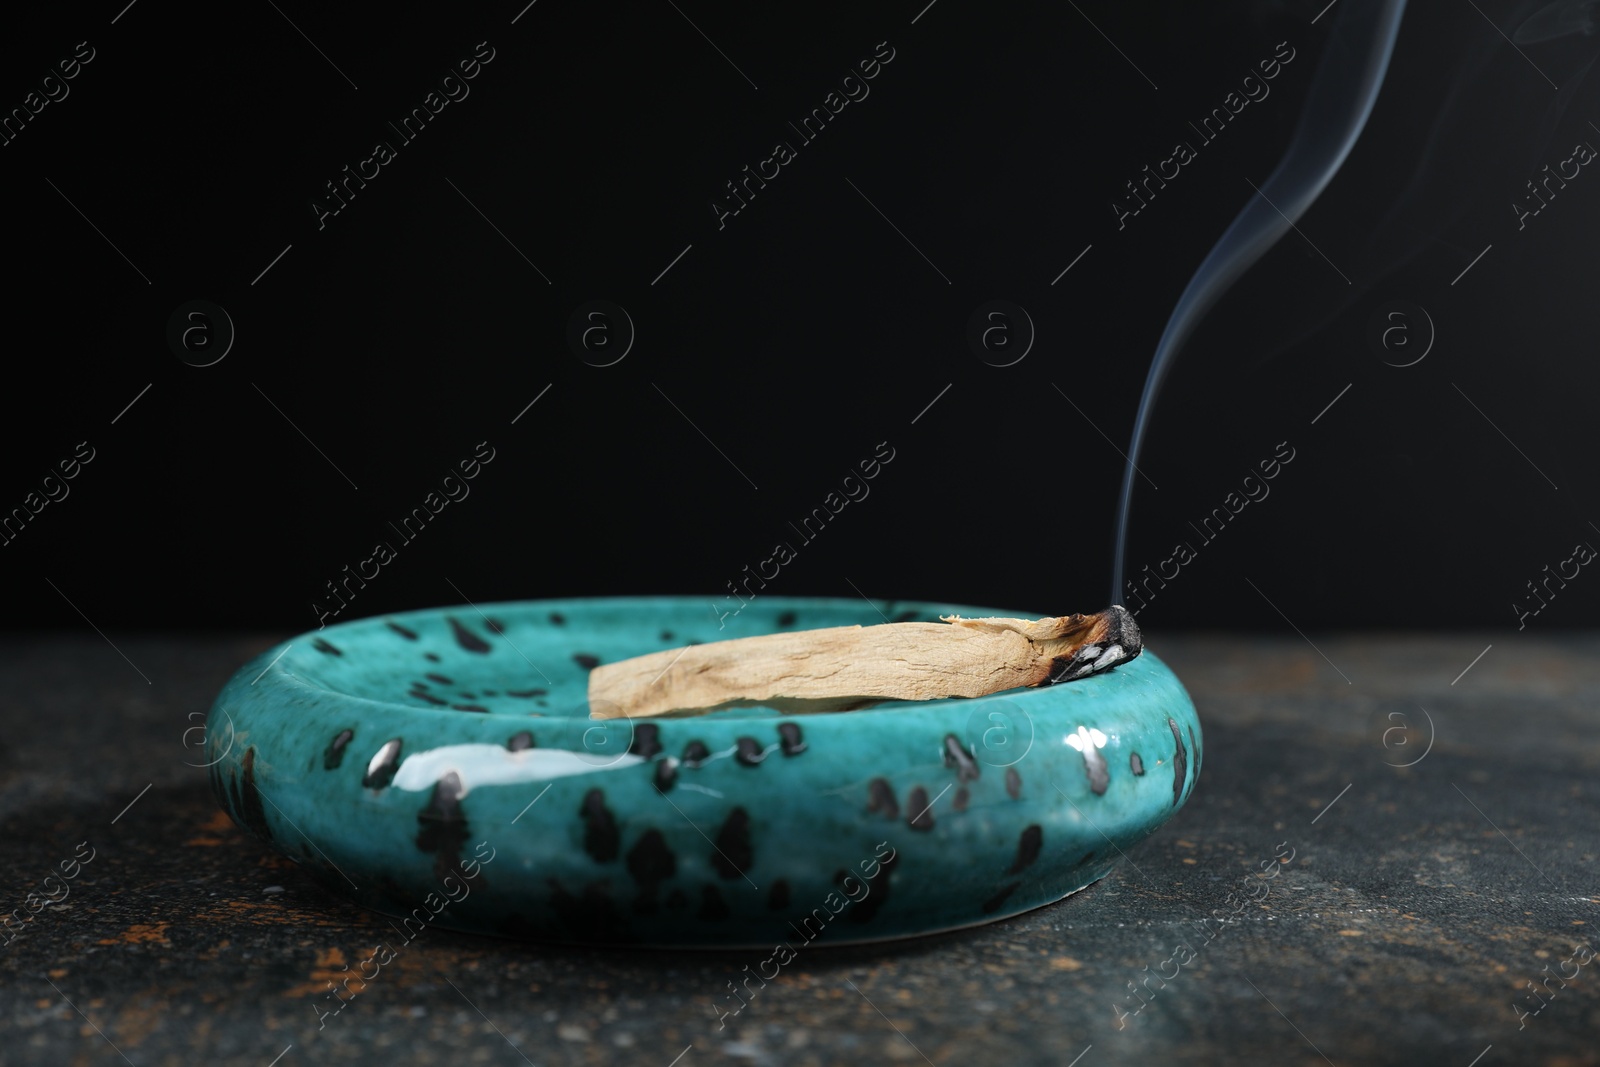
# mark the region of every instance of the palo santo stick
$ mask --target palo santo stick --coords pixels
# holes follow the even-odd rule
[[[588,691],[592,719],[693,714],[724,706],[763,703],[788,711],[846,711],[882,700],[928,700],[951,697],[975,697],[1017,687],[1053,684],[1086,676],[1138,656],[1143,638],[1131,615],[1119,605],[1097,614],[1037,619],[945,617],[941,623],[906,622],[779,633],[665,650],[597,667],[590,673]]]

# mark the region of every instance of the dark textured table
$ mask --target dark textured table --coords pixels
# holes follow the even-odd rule
[[[0,649],[0,847],[6,908],[26,916],[30,892],[58,898],[0,950],[0,1064],[86,1064],[521,1063],[710,1063],[1157,1064],[1600,1063],[1600,969],[1578,945],[1600,946],[1600,637],[1519,635],[1491,637],[1363,635],[1271,638],[1151,636],[1193,693],[1205,726],[1205,770],[1188,806],[1103,881],[1056,905],[971,931],[876,947],[805,949],[734,1016],[729,985],[766,954],[572,950],[426,931],[334,1016],[326,982],[347,977],[391,931],[385,920],[331,896],[219,814],[201,769],[196,728],[225,677],[272,640],[111,636],[10,637]]]

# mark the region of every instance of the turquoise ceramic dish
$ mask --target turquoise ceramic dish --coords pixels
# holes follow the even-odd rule
[[[704,600],[689,598],[581,599],[431,610],[333,625],[271,649],[241,669],[218,696],[207,724],[212,788],[235,821],[302,866],[328,888],[403,920],[407,932],[426,924],[557,942],[684,946],[761,946],[872,941],[944,931],[1003,918],[1059,900],[1105,875],[1127,849],[1161,825],[1187,799],[1200,769],[1202,737],[1193,704],[1177,678],[1152,652],[1085,680],[976,698],[893,704],[847,713],[787,716],[758,706],[677,719],[591,721],[586,676],[595,665],[675,646],[794,629],[965,616],[1032,615],[943,604],[762,597],[721,628]]]

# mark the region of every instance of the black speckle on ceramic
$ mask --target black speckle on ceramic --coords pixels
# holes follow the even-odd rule
[[[1108,740],[1107,736],[1096,728],[1091,728],[1080,725],[1074,733],[1068,737],[1068,743],[1081,753],[1085,773],[1091,792],[1097,796],[1104,796],[1109,786],[1109,768],[1101,750]]]
[[[871,780],[868,785],[868,798],[867,811],[879,813],[890,819],[898,819],[899,809],[892,786],[886,779],[879,777]]]
[[[1000,910],[1009,898],[1020,886],[1021,882],[1013,882],[1004,886],[996,893],[981,904],[981,911],[985,914],[992,914]]]
[[[481,637],[451,616],[449,620],[456,641],[459,647],[467,652],[487,655],[491,650],[489,644]]]
[[[465,790],[459,776],[453,771],[447,773],[435,783],[428,803],[417,815],[418,831],[415,838],[415,845],[420,851],[435,854],[434,875],[441,879],[459,871],[461,867],[460,854],[471,832],[461,803]]]
[[[671,757],[667,757],[657,763],[653,779],[656,790],[660,793],[667,793],[676,785],[678,761]]]
[[[900,860],[899,851],[892,848],[888,856],[880,861],[881,852],[876,853],[872,859],[862,861],[858,866],[866,883],[871,887],[868,895],[850,908],[848,914],[854,924],[872,924],[881,911],[891,900],[891,891],[894,884],[892,875]],[[879,848],[889,844],[885,841]]]
[[[387,787],[398,769],[403,742],[401,738],[396,737],[384,742],[370,760],[362,782],[363,787],[371,789],[381,790]]]
[[[630,754],[636,755],[646,760],[652,759],[656,755],[661,752],[663,747],[659,740],[660,728],[656,723],[642,723],[636,725],[629,749]]]
[[[335,735],[325,750],[323,756],[323,766],[325,770],[334,770],[341,766],[346,748],[353,737],[353,730],[346,728]]]
[[[806,751],[807,748],[800,725],[793,722],[783,722],[778,724],[777,730],[780,738],[780,745],[783,755],[787,757],[797,756]]]
[[[626,858],[628,871],[637,884],[639,892],[634,904],[634,911],[641,914],[654,914],[659,910],[657,899],[661,887],[676,875],[677,866],[676,858],[667,844],[664,834],[653,828],[646,831],[628,852]]]
[[[715,840],[713,853],[710,859],[712,867],[725,879],[732,879],[742,876],[754,864],[754,854],[749,816],[743,808],[736,807],[728,815]]]
[[[1172,806],[1176,807],[1182,800],[1187,777],[1187,755],[1179,726],[1175,720],[1167,719],[1176,748],[1173,758],[1174,773]]]
[[[1018,842],[1016,859],[1006,873],[1013,875],[1017,874],[1033,864],[1039,857],[1043,844],[1042,828],[1037,824],[1031,824],[1023,830]]]
[[[980,777],[981,771],[978,763],[964,746],[962,742],[953,732],[944,736],[943,755],[945,766],[955,768],[958,781],[963,782],[974,780]]]
[[[585,823],[584,850],[598,863],[605,863],[617,858],[620,846],[620,833],[615,815],[605,806],[605,796],[602,790],[595,788],[587,792],[579,812]]]

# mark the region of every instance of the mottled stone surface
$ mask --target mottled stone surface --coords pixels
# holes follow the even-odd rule
[[[762,968],[770,953],[556,949],[429,928],[406,944],[389,921],[321,890],[302,870],[239,830],[211,798],[197,725],[231,671],[279,639],[147,638],[109,634],[151,685],[99,637],[9,638],[0,649],[0,845],[5,909],[28,915],[28,894],[68,891],[0,950],[0,1059],[9,1064],[112,1064],[155,1064],[384,1063],[634,1063],[688,1067],[709,1062],[1027,1064],[1105,1063],[1471,1064],[1531,1063],[1594,1063],[1600,1022],[1600,965],[1569,963],[1576,943],[1599,947],[1600,637],[1312,635],[1327,660],[1301,639],[1150,636],[1193,695],[1205,727],[1203,772],[1184,808],[1100,882],[1058,904],[973,930],[877,947],[803,949],[736,1014],[728,984]],[[326,982],[352,974],[385,941],[395,954],[335,1017]],[[1512,1004],[1536,1005],[1524,983],[1545,978],[1544,1009],[1520,1022]],[[1126,984],[1163,970],[1142,1012]],[[663,862],[646,850],[622,860],[650,872]],[[1450,682],[1493,639],[1495,647],[1453,686]],[[1255,884],[1256,902],[1226,896]],[[1200,925],[1217,908],[1228,922]]]

